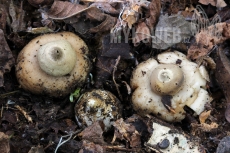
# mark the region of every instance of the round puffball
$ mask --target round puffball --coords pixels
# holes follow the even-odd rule
[[[99,89],[95,89],[88,92],[86,92],[82,95],[78,101],[75,106],[75,117],[77,122],[79,126],[84,127],[86,127],[92,125],[95,121],[99,121],[99,120],[103,121],[103,122],[105,126],[105,131],[108,131],[111,127],[114,121],[115,121],[121,117],[121,106],[120,102],[111,92]]]

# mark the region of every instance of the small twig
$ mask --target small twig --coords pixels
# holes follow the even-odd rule
[[[114,84],[115,84],[116,88],[116,89],[121,100],[123,100],[123,99],[120,92],[118,85],[115,80],[115,73],[117,69],[117,65],[119,64],[120,58],[120,54],[116,60],[116,62],[114,66],[113,72],[113,76],[112,76]]]
[[[15,90],[17,91],[7,92],[9,93],[0,94],[0,98],[5,98],[13,94],[20,92],[19,90]]]
[[[29,122],[33,123],[32,119],[25,110],[18,105],[15,105],[15,109],[16,107],[24,116]]]
[[[49,142],[49,143],[45,148],[44,146],[44,151],[48,148],[54,144],[54,142],[53,141]]]
[[[3,105],[1,108],[0,118],[2,118],[3,114]]]
[[[114,150],[121,151],[132,152],[136,152],[140,151],[141,148],[129,149],[123,147],[125,146],[105,146],[106,150]]]

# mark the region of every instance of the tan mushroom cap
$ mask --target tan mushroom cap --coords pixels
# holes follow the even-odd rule
[[[60,41],[50,42],[48,43],[40,47],[40,48],[38,51],[38,61],[40,66],[43,71],[50,75],[55,76],[62,76],[66,75],[72,71],[75,66],[75,65],[77,58],[76,51],[74,50],[69,42],[65,40],[58,40]]]
[[[59,33],[47,34],[37,37],[29,42],[18,55],[17,63],[16,68],[16,75],[19,82],[22,88],[33,93],[38,94],[46,94],[55,97],[64,96],[68,94],[74,90],[77,86],[81,86],[86,80],[90,70],[91,66],[88,56],[88,48],[82,39],[76,35],[70,32],[61,32]],[[43,61],[39,63],[38,57],[43,60],[47,59],[51,61],[47,63]],[[42,52],[40,48],[45,48],[52,52]],[[44,67],[49,67],[49,70],[43,71]],[[54,49],[48,45],[50,45],[54,45]],[[57,68],[51,68],[53,64]],[[53,57],[57,57],[57,59],[52,60]],[[53,77],[52,75],[53,71],[55,73]],[[39,67],[43,64],[43,68]],[[60,63],[59,64],[55,63],[55,61]],[[54,52],[51,51],[56,51],[56,53]]]
[[[177,93],[181,88],[184,81],[184,77],[183,72],[179,66],[174,64],[160,64],[159,66],[154,69],[151,75],[150,81],[152,90],[160,95],[169,95]]]

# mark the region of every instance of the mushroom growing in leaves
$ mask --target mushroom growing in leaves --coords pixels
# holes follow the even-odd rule
[[[138,65],[134,71],[132,75],[131,82],[131,86],[134,91],[132,97],[132,101],[134,108],[139,114],[144,115],[151,113],[157,115],[161,118],[165,120],[173,122],[182,120],[185,116],[184,106],[186,105],[192,109],[196,114],[200,114],[204,109],[205,104],[211,101],[212,99],[206,90],[206,82],[210,80],[207,72],[204,66],[199,66],[195,63],[188,60],[185,55],[179,52],[175,51],[176,52],[169,52],[163,53],[158,55],[156,60],[152,58]]]
[[[84,127],[92,125],[96,121],[100,120],[104,123],[105,127],[105,131],[109,130],[111,127],[114,121],[115,121],[121,117],[121,104],[119,100],[117,99],[115,95],[108,91],[99,89],[93,89],[93,90],[86,92],[82,94],[75,106],[75,117],[79,126]]]
[[[76,87],[83,85],[88,76],[89,72],[91,68],[91,64],[88,55],[88,48],[82,39],[76,35],[70,32],[63,32],[59,33],[47,34],[37,37],[28,43],[19,54],[18,56],[16,68],[16,75],[19,82],[22,88],[33,93],[38,94],[46,94],[50,96],[57,97],[64,96],[68,94],[73,91]]]

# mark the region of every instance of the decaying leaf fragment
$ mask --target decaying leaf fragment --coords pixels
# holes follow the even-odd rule
[[[0,152],[3,153],[9,153],[10,152],[9,137],[2,132],[0,132]]]
[[[158,19],[160,15],[161,7],[161,0],[152,0],[149,6],[149,16],[146,20],[146,22],[145,20],[147,26],[149,27],[150,31],[152,31],[157,23]]]
[[[102,12],[98,13],[93,15],[96,16],[102,16],[103,19],[105,19],[100,22],[102,23],[98,25],[89,29],[89,32],[94,33],[101,32],[110,31],[115,24],[117,20],[117,18],[116,17],[112,17],[112,16],[106,14],[102,14]]]
[[[213,130],[218,128],[219,125],[217,123],[213,122],[209,123],[211,124],[205,123],[207,119],[211,116],[211,110],[207,111],[205,111],[200,114],[199,116],[200,124],[194,123],[192,123],[192,133],[195,134],[197,132],[201,132],[199,131],[205,132],[209,132]]]
[[[213,25],[210,26],[206,29],[201,30],[195,37],[196,38],[196,42],[191,45],[188,51],[188,53],[187,57],[191,59],[197,59],[208,54],[214,46],[224,42],[226,39],[230,38],[230,24],[224,23],[215,23],[217,24]]]
[[[151,33],[148,27],[145,22],[139,22],[137,26],[136,33],[135,32],[135,37],[133,38],[133,42],[134,46],[137,46],[138,45],[140,41],[147,40],[144,42],[149,42],[151,37]]]
[[[89,141],[94,143],[101,144],[105,144],[103,137],[104,126],[103,122],[99,121],[97,121],[95,122],[91,125],[83,130],[82,132],[77,135],[80,136],[81,136],[83,140]]]
[[[106,152],[106,151],[105,147],[98,144],[96,144],[92,142],[86,141],[84,140],[81,148],[83,148],[77,153],[85,153],[90,152],[88,153],[93,152],[98,153],[102,153]]]
[[[136,23],[137,19],[138,21],[138,13],[135,11],[129,8],[126,9],[128,10],[125,10],[122,16],[123,21],[127,22],[129,28],[131,29],[133,24]]]
[[[104,13],[101,9],[103,8],[99,7],[98,9],[98,5],[90,5],[89,7],[85,5],[78,4],[74,4],[66,1],[65,2],[61,1],[55,1],[52,6],[47,15],[50,19],[59,20],[64,20],[64,22],[71,24],[75,29],[75,31],[82,33],[82,34],[87,32],[88,31],[92,33],[103,32],[108,31],[115,25],[117,18]],[[83,14],[85,14],[87,18],[92,22],[87,24],[84,23],[87,22],[86,18],[82,19]],[[114,10],[109,9],[106,11],[112,11],[114,14]],[[96,25],[92,24],[95,22],[100,22],[100,24],[96,23]],[[80,29],[84,28],[82,29],[84,30],[78,31],[79,27]]]
[[[23,5],[22,1],[20,6],[21,7],[19,7],[15,5],[14,6],[14,1],[11,0],[10,2],[9,9],[9,15],[10,15],[12,20],[11,27],[12,28],[14,32],[25,30],[26,24],[24,21],[25,13],[24,9],[23,11],[23,7],[22,3]]]
[[[4,83],[4,79],[3,76],[5,72],[9,72],[15,61],[12,54],[10,49],[6,41],[4,36],[4,32],[0,29],[0,87],[2,87]]]
[[[109,2],[105,1],[107,2],[96,2],[90,5],[90,7],[94,7],[98,8],[106,13],[113,14],[119,14],[119,10],[118,10],[113,7],[112,6]]]
[[[205,132],[210,132],[217,129],[219,125],[217,123],[213,122],[209,123],[211,124],[203,123],[199,124],[195,123],[191,123],[191,129],[192,127],[191,133],[194,135],[196,135],[196,133]]]
[[[215,75],[216,79],[223,91],[226,99],[227,101],[227,107],[225,111],[225,116],[226,120],[230,123],[230,62],[226,55],[225,56],[224,51],[222,47],[221,46],[218,50],[217,55],[215,59],[216,65],[216,70]],[[229,51],[229,48],[225,48],[228,49]]]
[[[136,129],[135,126],[129,123],[124,122],[122,118],[120,119],[115,122],[114,122],[113,126],[115,127],[115,130],[113,139],[112,144],[118,137],[121,140],[125,140],[129,142],[130,143],[130,147],[139,147],[141,144],[141,139],[140,141],[141,135]]]
[[[62,2],[64,1],[55,1],[52,5],[49,11],[48,10],[48,14],[49,18],[53,19],[57,19],[58,21],[58,19],[62,20],[73,16],[79,14],[81,12],[82,12],[87,9],[87,6],[78,4],[74,4],[66,1]]]
[[[121,25],[126,26],[127,24],[130,30],[135,22],[136,23],[139,19],[139,17],[142,11],[142,7],[148,8],[150,11],[150,6],[151,4],[148,3],[151,3],[146,0],[132,1],[134,0],[128,0],[128,3],[126,4],[122,4],[125,6],[121,13],[122,13],[121,19],[122,19]],[[153,1],[152,3],[152,7],[153,9],[157,8],[155,6],[155,2],[157,1]],[[154,21],[152,20],[149,21],[151,22],[147,22],[150,24]],[[154,24],[155,25],[150,25],[152,26],[156,25]],[[153,15],[152,13],[151,15]]]
[[[206,5],[211,4],[212,6],[221,7],[225,7],[227,5],[224,0],[199,0],[199,3]]]

